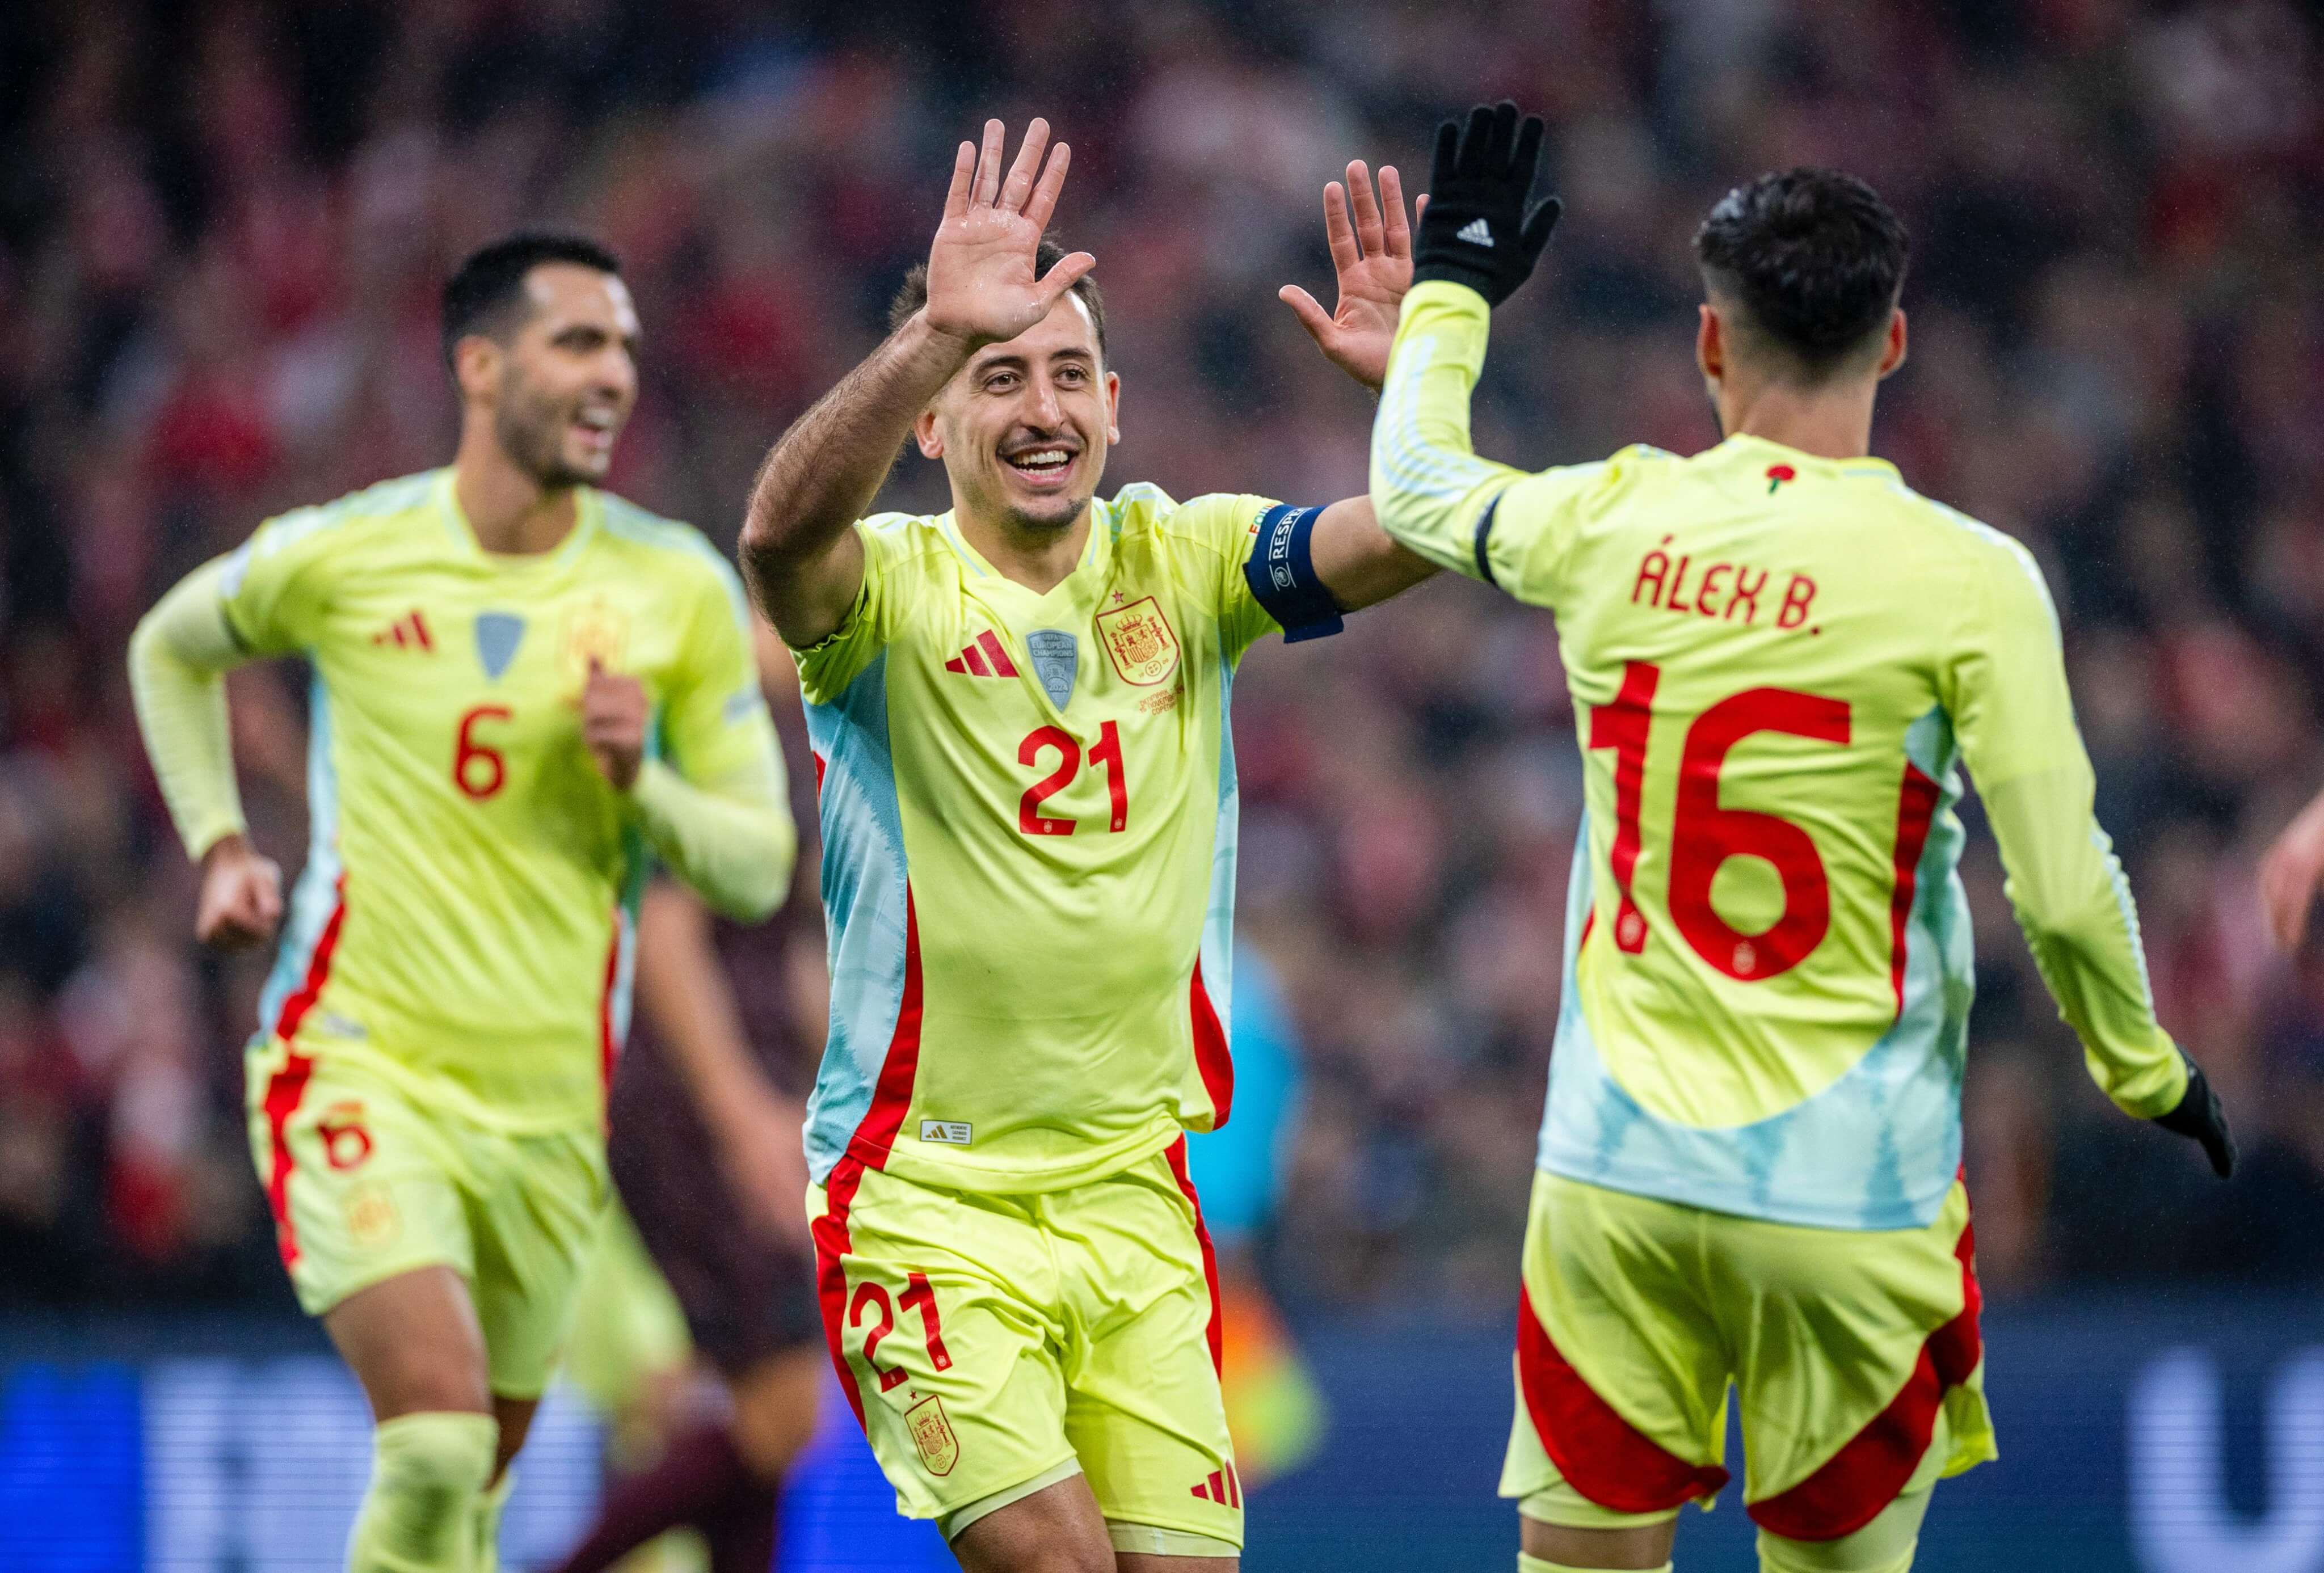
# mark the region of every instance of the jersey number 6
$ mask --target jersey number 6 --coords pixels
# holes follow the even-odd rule
[[[506,784],[507,768],[503,754],[476,740],[474,731],[479,722],[488,721],[506,722],[513,713],[504,705],[489,704],[474,707],[460,718],[456,741],[456,751],[451,772],[456,786],[470,798],[480,801],[494,796]]]
[[[1821,944],[1830,924],[1830,888],[1822,860],[1809,832],[1773,814],[1720,806],[1718,783],[1728,754],[1744,737],[1770,731],[1840,746],[1850,741],[1850,714],[1846,702],[1765,686],[1730,696],[1710,707],[1691,724],[1683,748],[1670,856],[1669,904],[1673,922],[1696,954],[1718,971],[1741,981],[1764,981],[1795,967]],[[1609,863],[1620,897],[1613,933],[1618,950],[1634,955],[1644,950],[1648,932],[1631,889],[1640,847],[1640,811],[1653,700],[1661,672],[1652,663],[1628,662],[1616,699],[1591,711],[1589,748],[1615,750],[1616,833]],[[1754,856],[1772,865],[1781,879],[1784,905],[1778,919],[1762,934],[1746,934],[1728,924],[1711,906],[1711,887],[1720,867],[1736,856]]]

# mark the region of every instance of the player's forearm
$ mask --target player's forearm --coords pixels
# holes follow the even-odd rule
[[[796,831],[771,759],[761,770],[722,782],[715,790],[696,786],[660,761],[649,759],[641,768],[631,796],[649,844],[666,865],[716,910],[746,922],[763,919],[779,906],[789,887],[796,854]]]
[[[2134,900],[2111,844],[2091,814],[2087,765],[2002,783],[1984,791],[1985,804],[2009,871],[2008,895],[2033,955],[2061,1013],[2084,1046],[2086,1066],[2094,1081],[2127,1114],[2150,1118],[2177,1106],[2188,1085],[2184,1058],[2155,1017]]]
[[[638,995],[640,1006],[677,1066],[706,1124],[720,1129],[727,1109],[742,1099],[776,1095],[747,1054],[745,1033],[733,992],[715,952],[707,914],[692,896],[663,882],[647,893],[641,917],[639,943]]]
[[[1352,612],[1378,603],[1434,575],[1439,567],[1388,536],[1380,527],[1369,497],[1345,499],[1326,508],[1314,524],[1311,547],[1314,570],[1341,612]]]
[[[1431,563],[1480,578],[1476,547],[1479,515],[1499,490],[1522,478],[1518,471],[1479,458],[1471,447],[1470,398],[1485,360],[1490,308],[1474,290],[1452,283],[1433,282],[1417,285],[1406,295],[1375,424],[1370,451],[1370,489],[1379,524],[1388,536]]]
[[[222,558],[198,569],[170,592],[140,622],[129,644],[128,667],[139,730],[174,823],[189,856],[198,860],[215,842],[245,829],[232,758],[230,723],[222,674],[243,659],[220,608],[220,585],[226,564]]]
[[[868,511],[918,417],[968,358],[965,342],[929,329],[922,313],[915,315],[792,425],[762,462],[751,495],[739,548],[745,574],[760,603],[772,612],[789,579],[811,569],[828,555],[852,524]]]

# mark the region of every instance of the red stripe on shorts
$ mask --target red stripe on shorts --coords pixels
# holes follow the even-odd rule
[[[600,1012],[601,1106],[610,1112],[610,1090],[619,1053],[615,1039],[613,1003],[618,977],[624,914],[618,903],[613,909],[611,936],[601,994]]]
[[[1215,1372],[1222,1370],[1222,1310],[1214,1246],[1202,1216],[1200,1202],[1188,1169],[1185,1139],[1183,1134],[1167,1149],[1164,1154],[1176,1181],[1192,1210],[1195,1234],[1199,1244],[1211,1308],[1207,1329],[1207,1339]]]
[[[265,1191],[276,1226],[278,1248],[286,1270],[294,1267],[300,1255],[288,1203],[287,1184],[295,1165],[287,1138],[287,1122],[300,1106],[315,1066],[313,1057],[290,1050],[282,1067],[269,1079],[262,1107],[268,1122],[271,1140],[271,1160]]]
[[[1204,981],[1198,955],[1190,986],[1190,1008],[1194,1051],[1200,1077],[1213,1109],[1213,1129],[1222,1127],[1228,1121],[1233,1090],[1234,1075],[1230,1044]]]
[[[1928,837],[1940,795],[1938,785],[1908,759],[1902,786],[1894,862],[1895,879],[1892,898],[1892,984],[1899,1015],[1903,1013],[1907,952],[1907,929],[1916,891],[1917,867]]]
[[[1696,1497],[1715,1495],[1731,1477],[1723,1467],[1689,1465],[1634,1428],[1594,1392],[1563,1357],[1522,1289],[1517,1341],[1519,1384],[1529,1415],[1544,1448],[1565,1481],[1591,1503],[1618,1513],[1656,1513],[1674,1509]]]
[[[870,1104],[844,1153],[825,1181],[826,1210],[810,1227],[816,1248],[818,1294],[829,1355],[860,1425],[865,1421],[862,1397],[842,1344],[847,1292],[844,1259],[853,1250],[848,1221],[853,1202],[865,1170],[883,1168],[911,1099],[920,1044],[923,992],[915,905],[908,882],[904,976],[898,1016]]]
[[[1928,1450],[1944,1392],[1967,1381],[1983,1357],[1978,1320],[1982,1295],[1974,1273],[1972,1228],[1965,1227],[1954,1252],[1961,1265],[1963,1310],[1928,1336],[1911,1375],[1894,1400],[1814,1473],[1785,1492],[1748,1506],[1748,1514],[1764,1529],[1788,1539],[1807,1541],[1834,1541],[1861,1529],[1897,1497]]]

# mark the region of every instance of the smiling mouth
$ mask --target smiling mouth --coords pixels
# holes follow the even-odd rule
[[[1003,461],[1019,474],[1036,480],[1061,477],[1071,469],[1074,456],[1073,450],[1061,446],[1046,446],[1024,449],[1015,454],[1003,455]]]

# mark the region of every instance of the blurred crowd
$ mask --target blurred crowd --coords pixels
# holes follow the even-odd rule
[[[1397,162],[1418,189],[1435,119],[1480,97],[1513,97],[1550,115],[1552,174],[1569,210],[1538,281],[1498,321],[1477,421],[1481,449],[1525,466],[1598,456],[1635,439],[1690,452],[1717,438],[1692,363],[1693,225],[1738,179],[1794,161],[1840,164],[1874,181],[1913,227],[1912,361],[1885,393],[1874,441],[1912,483],[2023,538],[2056,590],[2105,820],[2133,874],[2162,1016],[2208,1068],[2246,1140],[2247,1173],[2218,1188],[2185,1145],[2119,1118],[2089,1085],[2011,923],[1989,841],[1971,843],[1980,977],[1968,1092],[1969,1159],[1983,1275],[1999,1294],[2130,1283],[2315,1276],[2324,1207],[2324,954],[2272,956],[2251,889],[2255,851],[2324,776],[2324,274],[2314,266],[2324,163],[2316,23],[2282,1],[1970,0],[1877,7],[1840,0],[939,0],[844,7],[727,0],[133,0],[97,6],[33,0],[0,8],[0,1304],[287,1303],[244,1136],[239,1064],[264,958],[209,958],[190,945],[193,882],[136,743],[122,658],[133,621],[172,579],[277,511],[447,459],[455,412],[437,345],[437,289],[467,248],[524,221],[581,225],[622,254],[646,326],[643,398],[617,457],[616,489],[730,546],[752,468],[770,440],[872,344],[898,276],[926,252],[955,142],[984,116],[1047,115],[1075,151],[1059,230],[1097,255],[1124,394],[1110,479],[1324,501],[1362,490],[1371,401],[1318,355],[1273,292],[1294,281],[1330,299],[1318,196],[1351,157]],[[1553,1026],[1580,777],[1553,623],[1462,583],[1439,582],[1354,621],[1341,639],[1255,650],[1238,690],[1245,934],[1276,963],[1308,1071],[1264,1259],[1286,1304],[1502,1315],[1508,1302]],[[292,867],[304,845],[300,675],[256,667],[233,679],[235,743],[258,839]],[[910,457],[891,505],[942,508],[941,471]],[[820,937],[809,870],[786,921]]]

